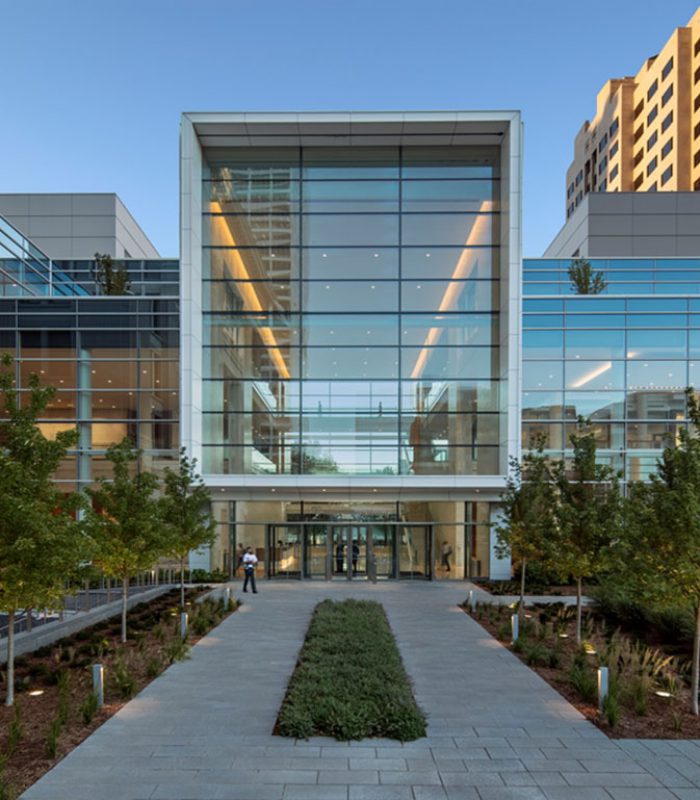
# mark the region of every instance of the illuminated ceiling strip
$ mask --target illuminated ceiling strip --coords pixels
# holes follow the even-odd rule
[[[571,388],[578,389],[606,372],[612,368],[612,362],[608,361],[585,374],[580,378],[571,384]]]
[[[240,283],[240,281],[251,281],[250,274],[238,250],[231,250],[233,265],[227,259],[226,263],[232,278],[238,282],[237,287],[242,297],[245,309],[258,312],[265,312],[252,283]],[[273,361],[282,379],[290,379],[290,374],[281,352],[273,331],[268,327],[262,327],[257,330]],[[234,248],[238,247],[224,216],[211,216],[212,224],[217,230],[218,234]],[[210,206],[212,214],[223,214],[219,201],[211,201]]]
[[[465,248],[461,253],[441,302],[438,309],[438,313],[446,311],[453,305],[462,289],[457,281],[468,279],[474,265],[474,252]],[[412,379],[419,379],[425,367],[430,354],[430,348],[436,344],[442,334],[443,328],[433,327],[428,333],[411,374]],[[463,246],[467,248],[479,242],[479,238],[490,219],[485,216],[478,216]],[[491,212],[494,204],[490,201],[483,201],[478,213]]]

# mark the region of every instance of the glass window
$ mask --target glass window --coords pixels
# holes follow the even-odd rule
[[[562,387],[563,379],[563,367],[562,363],[552,361],[550,362],[531,361],[523,363],[523,388],[528,389],[558,389]]]
[[[402,178],[445,179],[473,179],[498,177],[500,155],[498,147],[415,147],[407,146],[402,149]]]
[[[360,148],[346,147],[306,147],[302,149],[303,175],[306,179],[336,180],[341,179],[399,179],[399,149],[394,147],[364,147]]]
[[[591,430],[594,436],[597,447],[601,449],[614,449],[618,450],[624,447],[624,432],[625,426],[621,423],[607,423],[597,421],[592,423]],[[566,424],[566,434],[567,448],[571,447],[571,437],[578,433],[576,424]]]
[[[356,346],[397,345],[399,338],[399,324],[397,315],[383,314],[309,314],[303,316],[304,341],[308,346],[349,345]]]
[[[566,389],[579,389],[592,390],[596,389],[607,390],[624,388],[624,362],[617,362],[609,360],[593,361],[581,361],[568,361],[565,366],[566,376]]]
[[[28,388],[31,375],[37,375],[42,384],[68,389],[76,387],[76,361],[20,361],[20,387]]]
[[[545,450],[562,450],[564,446],[563,431],[564,425],[559,423],[527,422],[522,424],[522,446],[526,449],[530,449],[537,446],[542,439]]]
[[[563,352],[563,332],[559,331],[537,331],[527,330],[523,332],[523,358],[532,359],[554,358],[561,359]]]
[[[298,279],[300,275],[298,250],[285,247],[266,247],[239,249],[235,248],[203,249],[203,273],[205,278],[218,279],[249,280],[279,280],[286,281]]]
[[[499,276],[499,250],[495,248],[455,248],[451,247],[413,248],[404,247],[401,251],[401,272],[404,279],[418,278],[449,279],[488,279]]]
[[[358,213],[377,212],[399,212],[399,184],[395,181],[352,180],[352,181],[331,180],[316,181],[306,180],[303,185],[303,211],[308,212]]]
[[[377,246],[398,244],[399,226],[399,215],[380,214],[306,214],[302,217],[303,237],[305,245],[324,246]]]
[[[355,381],[351,382],[335,381],[304,381],[303,386],[303,411],[319,413],[346,413],[351,412],[383,414],[387,413],[396,414],[399,406],[399,383],[380,380],[378,381]]]
[[[568,314],[566,324],[568,329],[577,328],[585,329],[596,328],[610,328],[614,327],[625,328],[625,315],[601,314]],[[595,334],[596,339],[599,334]]]
[[[636,391],[628,391],[626,405],[627,419],[669,419],[676,420],[685,418],[685,394],[681,392],[670,392],[656,391],[652,392]]]
[[[575,419],[580,416],[594,420],[624,420],[624,403],[625,397],[623,392],[589,392],[567,392],[565,402],[567,419]]]
[[[627,358],[632,359],[650,359],[667,358],[671,359],[684,358],[687,352],[686,345],[687,332],[683,330],[630,330],[627,334]]]
[[[252,177],[234,174],[227,180],[203,181],[203,204],[205,210],[214,212],[235,213],[285,213],[289,211],[298,211],[299,205],[300,185],[298,181],[280,177],[267,180],[256,180]]]
[[[627,366],[627,382],[628,390],[653,389],[676,391],[684,389],[687,384],[687,362],[683,361],[628,361]]]
[[[273,216],[268,214],[252,215],[211,214],[203,216],[203,242],[204,246],[233,248],[250,247],[265,247],[286,248],[299,245],[299,233],[298,216],[291,214]]]
[[[305,311],[322,313],[341,312],[398,312],[399,286],[397,282],[379,281],[375,282],[359,281],[302,281],[302,306]]]
[[[650,423],[634,422],[627,425],[627,447],[631,449],[662,449],[677,440],[680,428],[686,426],[663,422],[654,422]]]
[[[498,344],[498,316],[489,314],[404,314],[401,319],[401,345],[406,346],[412,345],[447,346],[455,346],[494,345]]]
[[[488,245],[499,238],[498,229],[498,216],[486,214],[429,214],[402,214],[401,243],[405,245],[442,245],[473,246]]]
[[[593,336],[586,330],[581,331],[566,331],[566,359],[609,359],[624,358],[624,343],[625,331],[598,330]]]
[[[494,348],[470,347],[433,347],[411,348],[403,347],[401,351],[401,367],[402,377],[417,380],[422,378],[431,380],[453,378],[490,378],[498,375],[498,350]]]
[[[495,412],[499,410],[498,399],[498,383],[494,381],[455,381],[448,384],[442,381],[422,381],[402,381],[401,386],[401,410],[406,414],[449,412],[457,413],[468,412]]]
[[[564,319],[563,315],[545,314],[538,315],[534,314],[526,314],[523,318],[523,325],[525,329],[542,328],[562,328],[564,324]]]
[[[523,403],[522,416],[524,420],[559,420],[563,418],[563,392],[528,391],[523,393]]]
[[[466,311],[484,311],[498,308],[498,283],[491,281],[451,281],[417,280],[415,281],[402,281],[401,286],[401,307],[404,312],[433,312],[437,309],[440,312]]]
[[[402,210],[406,212],[476,212],[497,210],[495,199],[495,184],[489,180],[403,180],[401,187],[401,196]]]
[[[394,348],[378,347],[357,348],[353,347],[331,348],[306,348],[302,353],[301,371],[304,378],[315,379],[329,379],[366,378],[370,379],[397,378],[399,370],[398,350]]]
[[[367,279],[372,280],[395,279],[399,278],[399,263],[398,250],[391,248],[362,248],[358,247],[348,248],[329,247],[327,248],[307,248],[302,251],[303,277],[310,280],[327,280],[346,279],[351,276],[355,279]]]

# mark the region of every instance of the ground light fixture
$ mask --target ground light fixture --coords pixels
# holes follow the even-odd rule
[[[44,690],[42,689],[35,689],[28,692],[29,696],[36,697],[36,696],[40,696],[44,694]]]
[[[658,690],[654,692],[656,696],[667,699],[671,698],[672,696],[671,692],[662,690]]]

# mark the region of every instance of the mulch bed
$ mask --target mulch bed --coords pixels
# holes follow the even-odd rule
[[[611,738],[668,739],[700,739],[700,719],[691,713],[691,693],[686,681],[678,674],[678,686],[672,697],[658,697],[653,690],[648,694],[646,714],[638,715],[634,708],[621,704],[619,720],[613,729],[595,704],[584,702],[569,681],[569,670],[578,650],[575,639],[575,621],[568,621],[556,634],[561,655],[561,664],[557,668],[528,664],[525,654],[514,651],[509,634],[504,635],[504,627],[513,612],[511,608],[505,606],[500,619],[493,621],[483,612],[480,618],[475,618],[467,607],[462,607],[465,612],[472,617],[489,633],[507,647],[529,668],[535,671],[581,713]],[[598,666],[595,656],[590,656],[592,670]],[[564,633],[567,638],[560,638],[559,632]],[[528,613],[537,614],[528,607]]]
[[[15,707],[19,708],[22,735],[14,753],[10,754],[9,737],[16,708],[0,706],[0,766],[5,758],[4,770],[0,768],[0,797],[4,800],[18,795],[54,766],[172,663],[186,656],[180,644],[179,621],[179,590],[175,589],[147,602],[136,605],[128,613],[127,627],[129,642],[121,644],[120,616],[113,617],[29,654],[18,656],[15,661]],[[209,587],[187,589],[186,598],[190,620],[187,645],[192,645],[236,608],[235,601],[228,611],[207,600],[203,606],[193,601]],[[92,663],[103,663],[105,705],[86,723],[80,709],[92,692]],[[59,734],[55,758],[46,753],[51,723],[58,717],[60,704],[58,683],[60,674],[67,676],[68,686],[62,702],[69,712]],[[5,695],[6,669],[4,664],[0,671],[0,694]]]

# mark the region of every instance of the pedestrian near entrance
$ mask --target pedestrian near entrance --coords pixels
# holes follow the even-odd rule
[[[450,567],[449,558],[453,552],[451,547],[447,541],[443,541],[441,549],[441,554],[442,566],[445,572],[448,573],[451,571]]]
[[[245,577],[243,589],[243,592],[248,592],[247,588],[250,581],[253,594],[257,592],[255,577],[255,571],[258,563],[258,559],[254,552],[252,547],[249,547],[243,557],[243,565]]]
[[[236,556],[236,561],[235,574],[237,575],[239,570],[243,565],[243,559],[245,552],[245,550],[241,544],[239,544],[237,549]]]

